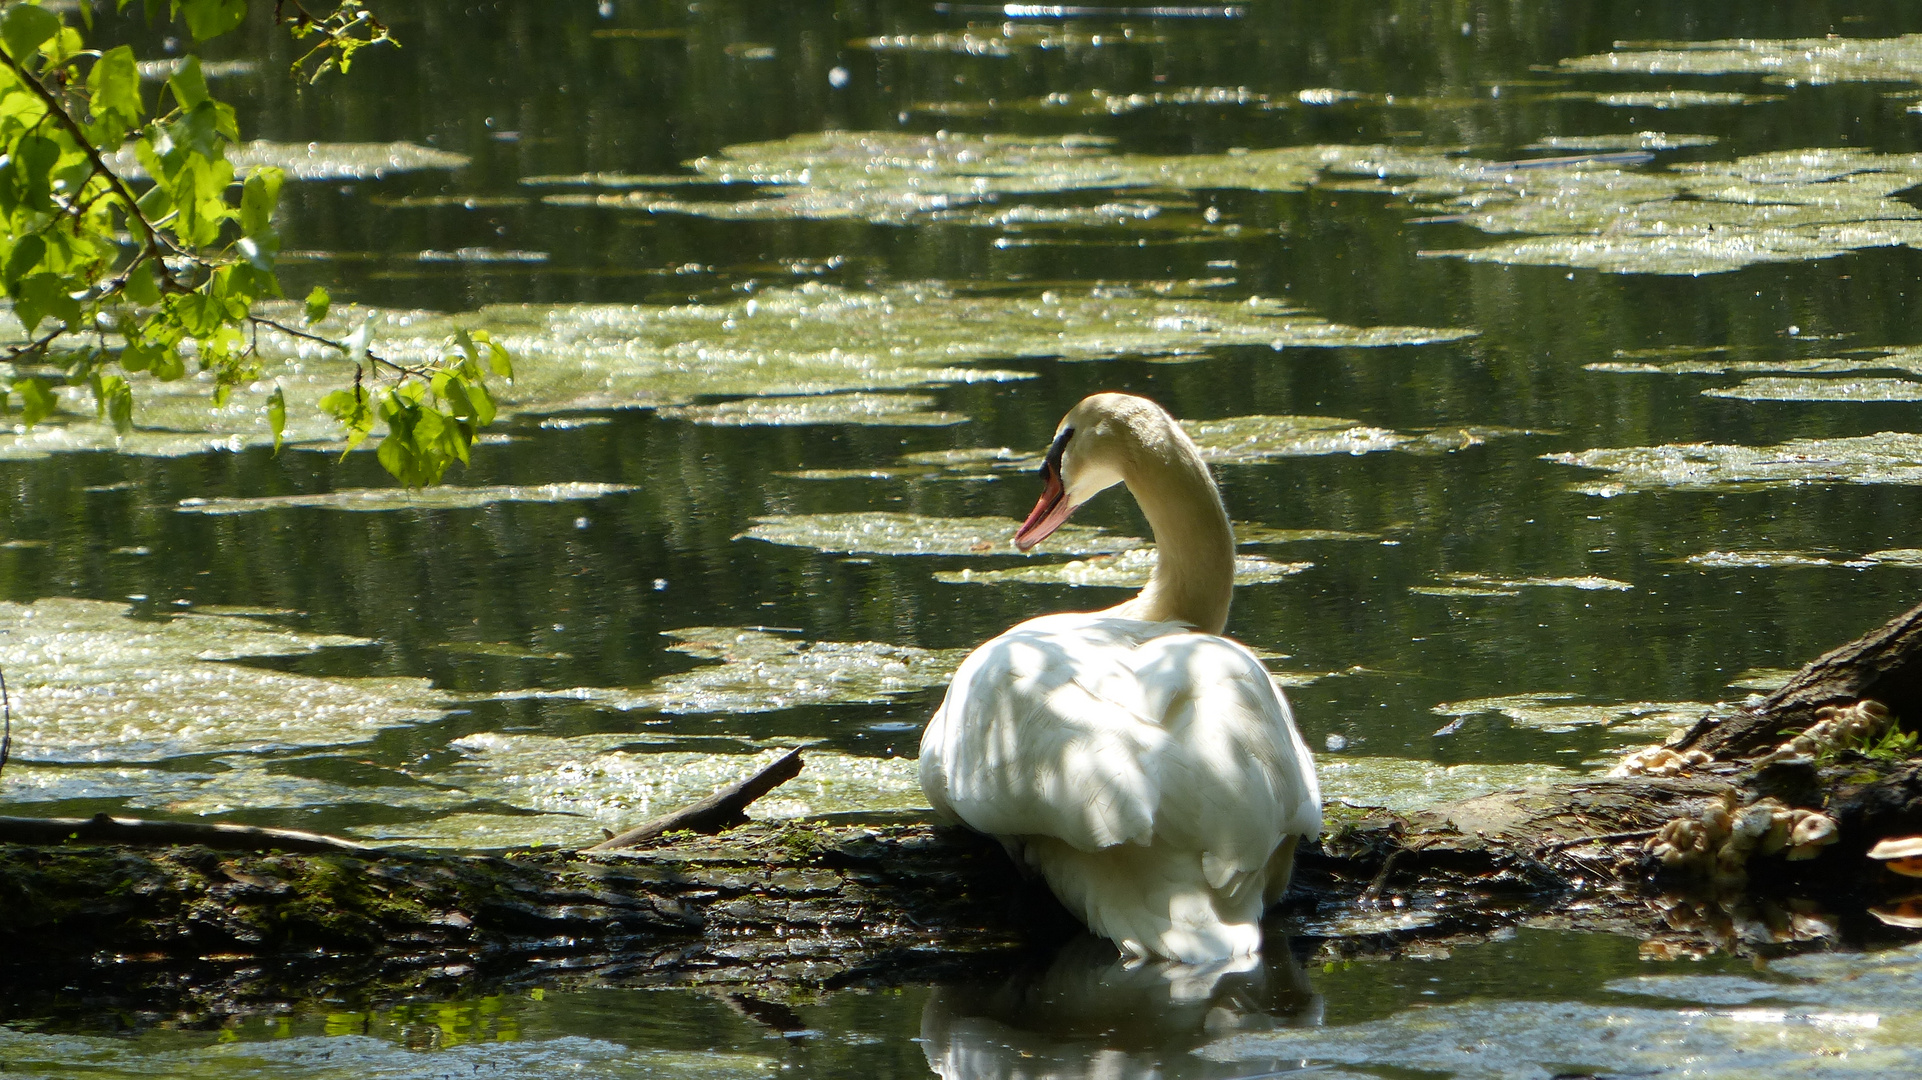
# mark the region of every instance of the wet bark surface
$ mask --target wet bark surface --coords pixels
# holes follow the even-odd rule
[[[141,830],[97,822],[0,835],[0,977],[12,1009],[43,1015],[50,1005],[207,1016],[319,998],[353,1004],[539,983],[664,983],[812,987],[892,985],[1018,965],[1077,934],[1076,922],[992,840],[953,828],[749,824],[711,837],[673,832],[636,851],[528,851],[499,856],[277,845],[274,836],[209,835],[240,850],[139,844]],[[1763,761],[1764,751],[1821,707],[1875,693],[1901,718],[1922,716],[1922,607],[1823,657],[1762,704],[1706,721],[1673,743],[1714,752],[1676,775],[1591,779],[1470,799],[1408,814],[1332,806],[1324,842],[1299,853],[1294,889],[1270,919],[1270,946],[1324,959],[1431,951],[1520,924],[1634,933],[1651,956],[1868,945],[1922,934],[1922,882],[1898,877],[1864,854],[1881,837],[1922,832],[1922,761],[1871,758],[1845,747],[1810,758]],[[1828,813],[1840,838],[1805,862],[1755,854],[1737,881],[1664,868],[1647,847],[1665,823],[1767,798]]]

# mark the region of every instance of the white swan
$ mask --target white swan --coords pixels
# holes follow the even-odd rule
[[[1287,887],[1297,840],[1321,830],[1320,799],[1313,765],[1285,699],[1259,661],[1246,647],[1222,636],[1232,592],[1235,548],[1229,521],[1214,481],[1192,440],[1160,406],[1140,397],[1111,393],[1087,397],[1064,417],[1041,470],[1043,497],[1014,537],[1023,552],[1044,540],[1085,500],[1120,481],[1133,493],[1152,527],[1159,557],[1150,582],[1135,598],[1104,611],[1047,615],[1023,623],[976,649],[963,663],[920,741],[919,780],[937,814],[999,838],[1017,858],[1037,868],[1067,908],[1128,954],[1202,963],[1259,952],[1261,914]]]

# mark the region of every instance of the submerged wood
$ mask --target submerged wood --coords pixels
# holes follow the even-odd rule
[[[636,847],[672,831],[683,830],[710,835],[745,824],[750,820],[745,812],[745,808],[776,787],[798,775],[804,766],[799,748],[792,750],[755,774],[715,792],[707,798],[689,806],[658,816],[586,849],[590,853]]]
[[[647,850],[527,851],[491,856],[337,846],[295,850],[284,831],[91,819],[0,826],[0,982],[14,1001],[51,997],[103,1007],[218,1013],[317,997],[363,1003],[405,994],[449,994],[530,982],[693,983],[821,988],[897,984],[1016,964],[1077,934],[1077,927],[1043,886],[1020,873],[995,841],[955,828],[752,824],[711,836],[678,834]],[[1405,814],[1332,805],[1322,846],[1300,852],[1293,892],[1270,918],[1268,946],[1322,959],[1436,950],[1517,924],[1611,930],[1642,936],[1649,956],[1860,945],[1915,936],[1898,924],[1922,899],[1864,852],[1884,835],[1922,832],[1922,761],[1872,760],[1854,752],[1757,766],[1758,753],[1821,706],[1874,694],[1913,724],[1922,710],[1922,607],[1811,664],[1765,702],[1703,722],[1675,744],[1714,749],[1714,758],[1678,777],[1595,778],[1482,796]],[[1645,845],[1666,822],[1723,801],[1763,797],[1824,810],[1840,824],[1841,840],[1806,862],[1756,856],[1743,883],[1665,876]],[[136,847],[122,841],[187,829],[193,846]],[[735,787],[740,797],[770,772]]]

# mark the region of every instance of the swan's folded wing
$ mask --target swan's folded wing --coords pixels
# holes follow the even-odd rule
[[[1320,799],[1312,759],[1296,729],[1289,706],[1258,659],[1245,648],[1224,638],[1194,634],[1161,638],[1142,648],[1137,672],[1147,714],[1161,722],[1169,737],[1169,749],[1155,760],[1157,771],[1149,781],[1160,793],[1156,832],[1175,845],[1202,852],[1204,874],[1215,889],[1233,888],[1239,878],[1263,869],[1278,845],[1290,835],[1315,836],[1321,828]]]
[[[1168,734],[1143,715],[1139,686],[1127,662],[1139,631],[1116,638],[1081,623],[1068,633],[1054,617],[1023,624],[978,648],[960,667],[945,699],[924,733],[921,751],[921,783],[937,809],[982,832],[1004,836],[1041,835],[1057,837],[1082,851],[1128,842],[1146,843],[1153,830],[1160,794],[1153,775]],[[1108,619],[1124,627],[1155,629],[1157,624]]]

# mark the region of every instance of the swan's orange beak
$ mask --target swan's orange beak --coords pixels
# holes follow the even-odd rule
[[[1074,506],[1068,502],[1058,469],[1048,469],[1045,474],[1045,486],[1037,505],[1014,535],[1015,546],[1023,553],[1028,552],[1054,532],[1072,513]]]

